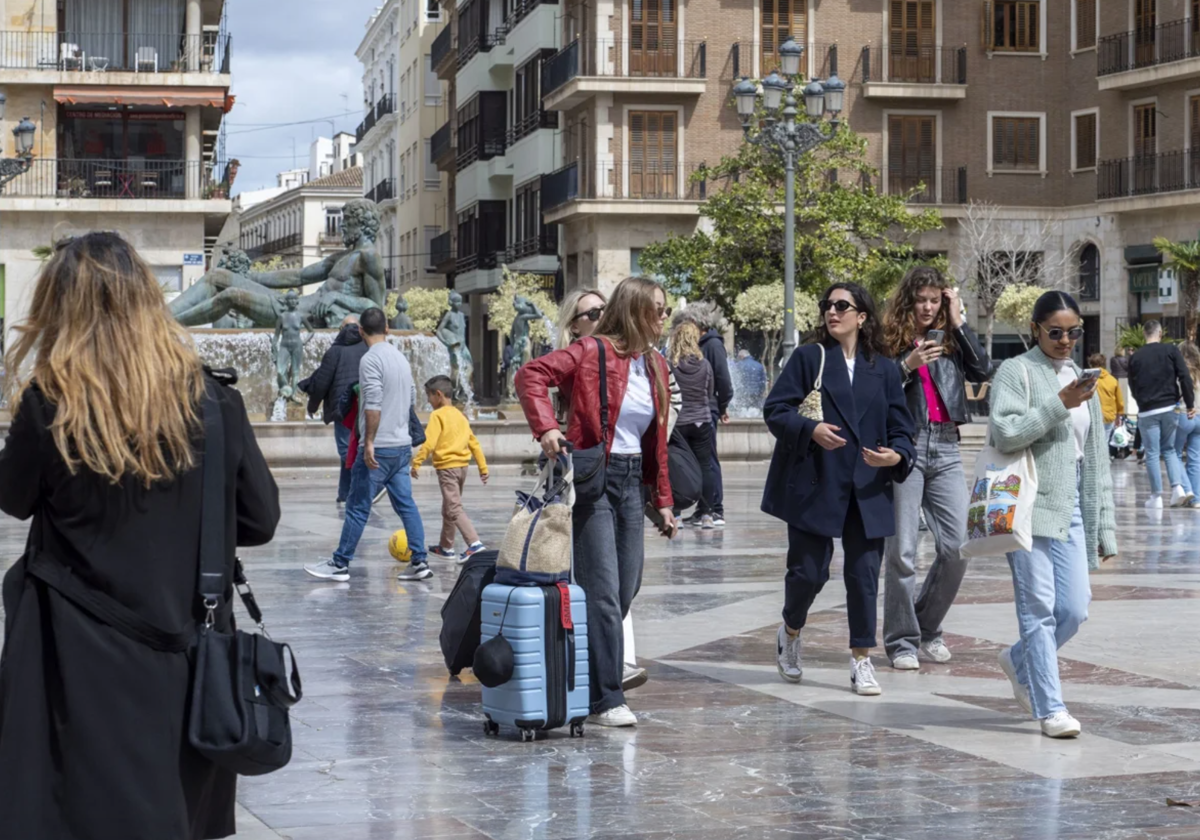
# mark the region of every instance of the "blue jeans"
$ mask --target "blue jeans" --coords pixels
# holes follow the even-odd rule
[[[1186,493],[1200,494],[1200,413],[1194,419],[1188,419],[1186,414],[1177,414],[1177,428],[1175,438],[1175,446],[1177,455],[1182,458],[1186,453],[1186,466],[1182,473],[1182,485]]]
[[[1160,458],[1165,458],[1170,487],[1181,486],[1183,481],[1182,466],[1175,442],[1178,416],[1173,410],[1150,416],[1139,416],[1139,429],[1145,449],[1145,462],[1148,473],[1151,493],[1157,495],[1163,493]]]
[[[344,465],[348,451],[351,434],[351,429],[345,426],[339,421],[333,423],[336,446],[339,457],[339,479],[337,501],[344,502],[348,499],[350,488],[352,470]]]
[[[402,520],[412,554],[413,565],[425,562],[427,554],[422,520],[413,498],[410,473],[412,450],[410,446],[375,450],[378,469],[368,469],[364,459],[366,449],[360,449],[352,470],[351,481],[340,542],[332,557],[337,565],[346,566],[351,562],[371,511],[372,501],[381,488],[386,485],[393,509]]]
[[[1091,599],[1086,540],[1077,487],[1075,505],[1066,541],[1034,536],[1031,551],[1018,551],[1007,554],[1012,574],[1020,640],[1012,646],[1011,653],[1019,681],[1029,689],[1034,719],[1043,719],[1058,711],[1065,711],[1059,675],[1057,650],[1073,637],[1088,616],[1088,606]]]

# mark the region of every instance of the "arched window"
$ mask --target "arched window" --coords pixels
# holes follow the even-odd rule
[[[1100,297],[1100,255],[1097,246],[1091,243],[1086,243],[1079,252],[1079,296],[1082,301],[1098,301]]]

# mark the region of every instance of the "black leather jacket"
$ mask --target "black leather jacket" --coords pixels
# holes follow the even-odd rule
[[[951,332],[956,339],[959,352],[935,360],[930,366],[932,380],[954,423],[961,425],[970,421],[965,390],[965,382],[980,383],[990,380],[992,371],[988,357],[974,332],[966,324]],[[908,408],[918,429],[926,427],[929,421],[924,391],[920,378],[916,371],[907,376],[901,363],[910,354],[906,353],[895,360],[901,375]]]

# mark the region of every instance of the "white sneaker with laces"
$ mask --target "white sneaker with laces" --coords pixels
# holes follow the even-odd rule
[[[920,666],[918,658],[915,654],[909,653],[901,653],[894,658],[891,662],[893,669],[897,670],[914,671],[919,670]]]
[[[595,725],[609,727],[631,727],[636,725],[637,721],[636,717],[627,705],[621,705],[597,714],[590,714],[586,722]]]
[[[1144,507],[1148,510],[1162,510],[1164,507],[1163,500],[1161,495],[1151,495],[1144,504]]]
[[[349,582],[350,575],[348,566],[338,566],[333,559],[329,558],[315,564],[305,566],[304,569],[306,573],[313,577],[324,580],[331,580],[339,582]]]
[[[1014,663],[1011,657],[1011,648],[1006,648],[1000,652],[998,659],[1002,670],[1009,680],[1012,687],[1014,697],[1022,708],[1028,713],[1032,715],[1032,707],[1028,689],[1019,681]]]
[[[726,523],[723,516],[717,515],[713,515],[713,523],[714,527],[718,528],[722,528],[726,527]]]
[[[1192,493],[1185,491],[1181,485],[1173,486],[1170,506],[1174,508],[1190,505],[1194,501],[1195,497]]]
[[[777,635],[777,666],[780,676],[786,681],[793,683],[800,683],[803,673],[800,661],[801,647],[800,634],[792,635],[788,633],[785,625],[781,623]]]
[[[945,663],[951,660],[952,654],[941,638],[931,640],[921,643],[919,652],[929,659],[937,663]]]
[[[623,672],[622,687],[622,691],[630,691],[644,685],[648,680],[648,673],[646,669],[635,665],[625,664]]]
[[[702,517],[700,527],[703,530],[711,530],[715,528],[713,517],[707,515]]]
[[[1059,711],[1040,721],[1041,728],[1043,735],[1052,738],[1075,738],[1081,733],[1081,726],[1078,720],[1065,711]]]
[[[869,657],[857,660],[851,656],[851,681],[852,689],[857,694],[863,696],[878,696],[883,692],[876,678],[872,662]]]

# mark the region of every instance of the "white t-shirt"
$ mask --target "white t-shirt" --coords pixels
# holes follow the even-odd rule
[[[853,384],[854,374],[855,369],[856,357],[845,359],[848,374],[851,384]]]
[[[1085,402],[1084,404],[1070,411],[1077,460],[1082,460],[1084,456],[1086,440],[1089,432],[1091,423],[1089,403]],[[1068,365],[1067,360],[1051,360],[1056,370],[1059,383],[1064,386],[1072,384],[1078,378],[1072,366]]]
[[[651,392],[651,386],[646,367],[645,355],[630,361],[628,386],[619,410],[615,427],[612,454],[631,455],[642,455],[642,437],[654,419],[655,413]]]

